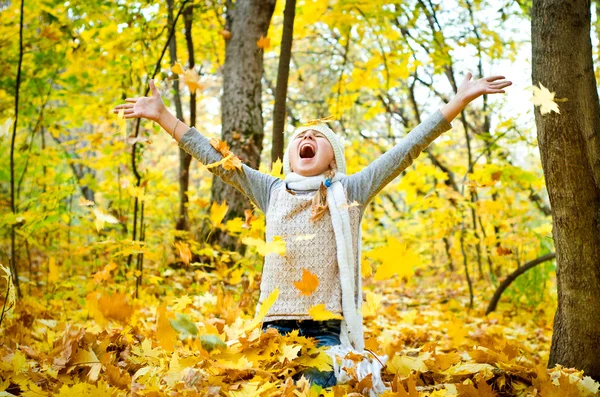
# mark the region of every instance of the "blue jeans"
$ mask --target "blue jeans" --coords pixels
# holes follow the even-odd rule
[[[278,330],[280,334],[285,335],[295,329],[299,329],[299,336],[312,337],[317,340],[316,347],[325,346],[331,346],[340,344],[341,320],[316,321],[312,320],[274,320],[276,321],[264,322],[262,328],[263,331],[269,328],[274,328]],[[310,367],[303,370],[294,375],[293,378],[296,382],[303,375],[311,382],[319,385],[324,388],[336,385],[337,380],[333,371],[321,371],[315,368]]]

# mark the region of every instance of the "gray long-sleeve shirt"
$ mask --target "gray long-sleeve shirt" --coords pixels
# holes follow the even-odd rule
[[[452,126],[438,109],[412,130],[391,149],[386,152],[359,172],[348,176],[340,180],[348,195],[347,199],[348,203],[355,201],[359,203],[363,211],[374,196],[405,169],[412,164],[415,158],[433,141],[444,132],[450,130]],[[258,171],[243,164],[241,169],[227,170],[220,166],[210,169],[210,171],[245,194],[263,213],[267,212],[272,191],[283,184],[283,180]],[[222,155],[211,146],[210,140],[198,132],[196,128],[192,127],[183,136],[179,142],[179,146],[203,164],[208,164],[216,162],[222,159]]]

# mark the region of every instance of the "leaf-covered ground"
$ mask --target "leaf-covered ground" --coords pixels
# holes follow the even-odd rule
[[[209,273],[196,268],[171,269],[147,278],[138,298],[122,289],[132,278],[132,274],[120,274],[111,263],[91,278],[75,277],[49,284],[44,296],[23,298],[3,320],[0,337],[0,395],[117,396],[319,396],[368,395],[370,378],[352,381],[327,389],[309,385],[302,380],[295,384],[290,376],[309,366],[328,369],[328,356],[309,339],[293,334],[282,337],[274,329],[260,333],[260,318],[253,318],[260,278],[221,268]],[[533,308],[523,305],[504,305],[513,308],[484,316],[484,297],[477,297],[475,309],[468,311],[468,293],[463,279],[447,273],[437,277],[425,276],[407,284],[401,281],[364,282],[366,301],[364,307],[367,349],[389,358],[382,377],[391,388],[388,396],[598,396],[599,384],[577,370],[557,367],[551,370],[545,369],[550,345],[554,304],[541,304]],[[481,285],[476,291],[491,290]]]

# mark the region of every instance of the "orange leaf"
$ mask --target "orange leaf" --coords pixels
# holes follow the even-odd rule
[[[246,209],[244,212],[245,217],[245,221],[243,226],[241,227],[248,229],[252,228],[251,227],[251,223],[255,220],[259,218],[258,217],[254,215],[251,209]]]
[[[309,271],[303,267],[302,280],[294,282],[295,287],[299,290],[301,295],[310,296],[315,291],[319,284],[319,280],[317,276]]]
[[[265,37],[261,35],[260,39],[257,42],[257,44],[258,48],[265,49],[269,48],[270,46],[270,38],[266,37]]]
[[[232,35],[231,32],[225,29],[220,32],[220,33],[225,40],[229,40],[230,39]]]
[[[178,62],[176,62],[172,67],[171,69],[173,73],[180,75],[185,73],[183,69],[181,64]]]
[[[190,91],[190,92],[194,92],[198,89],[202,89],[203,85],[199,83],[199,76],[197,72],[193,69],[188,69],[184,74],[184,80],[186,84],[187,84]]]

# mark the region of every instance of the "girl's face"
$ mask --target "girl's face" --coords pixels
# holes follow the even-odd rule
[[[299,134],[293,141],[289,149],[289,157],[291,170],[296,173],[303,176],[315,176],[323,173],[329,169],[333,162],[334,158],[334,153],[331,145],[325,135],[320,132],[313,130],[306,130]]]

